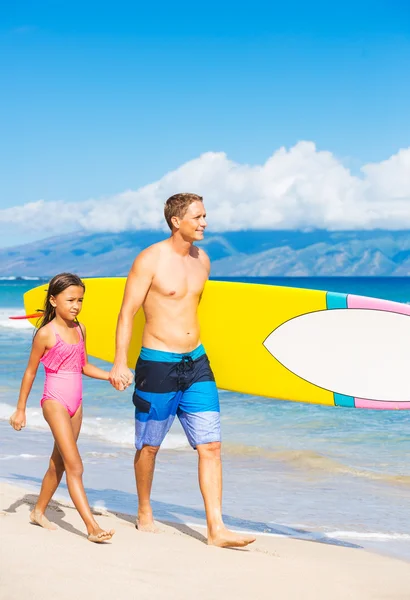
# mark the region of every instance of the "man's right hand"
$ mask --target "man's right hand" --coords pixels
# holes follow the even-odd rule
[[[133,383],[134,377],[132,371],[128,368],[126,364],[118,365],[114,364],[109,374],[109,380],[113,387],[119,391],[123,391]]]

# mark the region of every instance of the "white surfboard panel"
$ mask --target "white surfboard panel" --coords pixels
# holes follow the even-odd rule
[[[294,318],[281,325],[268,336],[264,343],[267,350],[286,368],[308,382],[328,390],[357,398],[385,401],[410,402],[410,316],[397,313],[378,310],[356,309],[335,309],[308,313]]]

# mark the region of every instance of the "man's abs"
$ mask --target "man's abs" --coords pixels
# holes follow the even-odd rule
[[[200,329],[197,314],[198,298],[194,297],[175,300],[169,299],[154,299],[147,297],[144,307],[146,322],[144,329],[142,343],[143,347],[164,351],[180,353],[189,352],[195,349],[200,343]]]

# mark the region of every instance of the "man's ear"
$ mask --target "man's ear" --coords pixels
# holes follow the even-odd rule
[[[171,222],[173,226],[175,229],[179,229],[180,225],[180,220],[177,216],[173,216],[172,218],[171,216]]]

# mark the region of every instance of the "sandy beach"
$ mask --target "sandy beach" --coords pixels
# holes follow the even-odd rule
[[[291,600],[377,600],[408,600],[410,596],[410,565],[406,562],[370,553],[359,549],[271,536],[259,536],[255,544],[247,550],[224,550],[206,546],[203,529],[176,524],[159,523],[162,532],[158,534],[144,534],[135,529],[133,516],[119,513],[105,513],[97,518],[103,527],[117,530],[112,542],[99,546],[87,541],[82,523],[75,509],[67,503],[54,500],[47,516],[59,526],[58,531],[47,531],[29,523],[28,516],[36,497],[32,492],[2,482],[1,487],[1,577],[0,598],[6,600],[29,598],[36,600],[84,598],[114,599],[208,599],[218,597],[237,600],[243,598]]]

